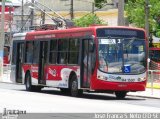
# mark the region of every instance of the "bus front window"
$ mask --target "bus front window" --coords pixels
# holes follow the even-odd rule
[[[145,71],[146,67],[146,59],[145,44],[145,40],[133,39],[112,38],[108,39],[107,38],[105,39],[99,39],[99,69],[102,71],[110,73],[126,73],[126,72],[123,71],[124,66],[129,66],[130,71],[128,72],[127,73],[133,73],[131,74],[138,73],[142,73]]]

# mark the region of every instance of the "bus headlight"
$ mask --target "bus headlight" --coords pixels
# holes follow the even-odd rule
[[[138,78],[138,82],[139,80],[141,82],[146,80],[145,76],[144,78]]]
[[[108,79],[104,76],[102,76],[98,75],[97,78],[102,80],[106,80]]]

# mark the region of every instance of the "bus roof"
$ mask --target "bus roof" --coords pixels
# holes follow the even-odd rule
[[[25,40],[25,37],[27,33],[15,33],[13,36],[13,40]]]
[[[89,36],[94,34],[95,36],[96,29],[103,28],[118,28],[116,29],[120,28],[118,29],[122,28],[125,29],[140,30],[145,32],[145,30],[140,28],[129,27],[125,26],[92,26],[88,27],[79,27],[66,29],[56,30],[52,30],[36,31],[28,32],[26,35],[26,40],[42,39],[47,38],[61,38],[66,37],[64,38],[68,37]],[[69,33],[71,34],[68,34]]]

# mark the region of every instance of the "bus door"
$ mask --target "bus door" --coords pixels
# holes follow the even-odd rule
[[[85,39],[83,40],[82,41],[82,51],[81,49],[82,53],[81,66],[81,86],[84,88],[88,88],[90,87],[90,83],[92,72],[92,68],[94,65],[92,61],[93,61],[93,54],[94,53],[90,52],[90,46],[91,42],[94,42],[90,39]]]
[[[48,41],[40,41],[40,45],[39,56],[39,67],[38,71],[39,69],[38,73],[39,71],[38,76],[38,83],[41,84],[46,84],[46,81],[44,75],[45,71],[44,73],[45,64],[47,63],[47,58],[48,54],[47,56],[48,52]]]
[[[14,42],[13,46],[12,57],[12,61],[11,74],[11,78],[13,79],[11,79],[13,82],[22,83],[22,65],[23,61],[24,47],[24,42]]]
[[[17,43],[17,61],[16,65],[17,63],[16,68],[16,73],[17,81],[18,83],[22,83],[22,65],[23,61],[24,47],[24,43]]]

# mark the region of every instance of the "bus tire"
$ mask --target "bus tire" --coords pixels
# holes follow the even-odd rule
[[[39,92],[40,92],[43,87],[41,86],[32,86],[33,89],[34,87],[34,91]]]
[[[30,73],[27,73],[25,77],[25,86],[27,91],[32,91],[31,78]]]
[[[76,97],[81,96],[83,94],[83,90],[79,89],[78,88],[78,81],[76,75],[74,75],[71,77],[70,84],[70,92],[71,96]]]
[[[117,99],[124,99],[127,93],[128,92],[122,91],[116,91],[115,94]]]
[[[31,82],[31,78],[30,73],[27,73],[25,79],[25,86],[27,91],[41,91],[41,88],[43,87],[37,86],[33,86]]]
[[[64,94],[68,94],[69,93],[69,89],[67,88],[60,88],[60,91]]]

